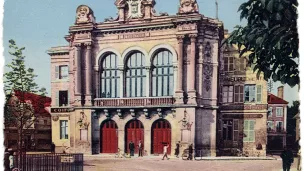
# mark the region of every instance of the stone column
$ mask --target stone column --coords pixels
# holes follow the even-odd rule
[[[74,83],[74,66],[75,56],[76,50],[75,48],[71,48],[70,50],[69,61],[69,100],[70,100],[69,104],[73,104],[74,102],[74,96],[75,92],[74,87],[75,86]]]
[[[94,80],[95,92],[95,96],[96,98],[100,98],[99,95],[100,86],[98,85],[100,85],[99,80],[99,68],[96,64],[94,67],[94,78],[95,82]]]
[[[84,69],[85,71],[85,91],[86,101],[86,105],[91,105],[92,88],[92,58],[91,53],[92,47],[91,43],[86,43],[86,48],[85,65]]]
[[[178,44],[177,50],[178,52],[178,72],[177,77],[178,77],[176,81],[177,86],[176,87],[176,103],[179,104],[183,104],[183,86],[182,88],[183,82],[183,51],[184,35],[179,35],[177,36]]]
[[[147,66],[146,69],[146,97],[150,97],[150,93],[151,95],[150,90],[150,86],[151,80],[150,71],[151,67],[149,66]]]
[[[198,94],[199,101],[197,103],[202,105],[203,93],[203,87],[202,89],[203,85],[203,46],[201,43],[199,46],[199,58],[197,66],[198,70],[198,78],[196,90],[197,90]]]
[[[188,104],[196,104],[196,97],[195,82],[195,74],[196,76],[195,64],[196,46],[196,41],[197,35],[195,34],[190,34],[189,36],[191,40],[191,53],[189,58],[188,54],[187,55],[189,59],[190,63],[188,67],[187,74],[188,72],[187,83],[188,101]]]
[[[75,44],[76,51],[75,58],[75,64],[74,68],[75,76],[75,97],[76,103],[77,105],[81,104],[81,94],[82,88],[81,84],[82,80],[82,76],[81,71],[82,73],[81,62],[82,62],[81,60],[82,52],[81,48],[81,44]]]
[[[217,104],[217,97],[218,89],[217,85],[218,81],[218,42],[214,42],[212,46],[212,57],[211,61],[212,61],[211,67],[212,66],[211,89],[211,96],[212,100],[211,104],[212,106],[216,106]]]
[[[120,83],[119,90],[120,98],[123,98],[124,96],[123,91],[124,93],[124,67],[123,66],[119,66],[118,65],[120,78],[119,83]]]
[[[214,109],[212,111],[213,122],[214,120],[215,122],[210,123],[210,154],[212,157],[216,157],[216,132],[217,132],[216,128],[217,114],[216,115],[217,111],[218,110]]]

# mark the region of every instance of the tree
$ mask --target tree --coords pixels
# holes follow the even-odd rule
[[[292,137],[291,138],[289,143],[293,144],[291,145],[295,144],[296,130],[296,119],[294,119],[294,116],[298,114],[299,113],[299,109],[300,103],[299,101],[293,101],[293,105],[287,108],[287,134]]]
[[[25,56],[23,56],[24,47],[20,48],[17,46],[14,40],[9,40],[9,54],[13,57],[11,62],[5,66],[10,70],[4,74],[4,90],[6,97],[6,102],[4,108],[4,122],[6,128],[16,128],[18,132],[18,149],[19,156],[18,165],[22,164],[22,153],[23,135],[25,133],[31,132],[30,128],[36,123],[36,117],[35,108],[43,103],[44,104],[43,98],[46,94],[46,89],[44,88],[39,89],[38,85],[35,82],[35,77],[38,77],[34,73],[34,69],[25,67]],[[25,96],[26,93],[40,93],[41,95],[39,99],[26,99]],[[18,96],[19,97],[15,96],[15,92],[18,92]]]
[[[262,71],[264,74],[264,79],[267,80],[272,78],[274,82],[279,81],[283,84],[287,84],[292,87],[299,84],[299,74],[298,63],[299,55],[298,51],[299,45],[299,41],[297,29],[297,16],[298,18],[297,10],[298,4],[297,0],[249,0],[239,6],[240,16],[241,20],[246,19],[248,24],[244,27],[240,26],[236,26],[234,31],[233,31],[225,42],[229,44],[237,44],[241,56],[246,53],[249,58],[248,64],[254,66],[254,72],[258,70],[257,75],[258,77]]]

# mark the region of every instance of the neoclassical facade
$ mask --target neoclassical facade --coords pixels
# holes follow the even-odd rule
[[[48,52],[51,57],[52,81],[52,135],[57,151],[67,150],[71,152],[79,152],[95,154],[106,153],[116,153],[118,148],[128,153],[128,145],[132,140],[136,145],[141,141],[147,154],[161,154],[164,142],[170,144],[169,153],[173,154],[177,142],[181,141],[181,150],[193,143],[196,149],[202,149],[205,156],[215,156],[217,148],[217,129],[220,91],[219,84],[221,65],[222,52],[220,46],[224,36],[223,23],[215,19],[206,17],[198,12],[198,6],[195,0],[181,0],[177,14],[172,16],[165,13],[157,14],[154,9],[155,0],[116,0],[115,4],[118,11],[117,18],[108,18],[101,22],[96,22],[92,9],[85,5],[81,5],[77,8],[75,24],[69,28],[69,34],[64,38],[69,42],[68,46],[51,48]]]

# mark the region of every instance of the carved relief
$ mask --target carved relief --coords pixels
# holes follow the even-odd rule
[[[211,55],[212,50],[211,46],[209,42],[208,41],[205,47],[204,62],[204,73],[205,79],[204,77],[205,87],[206,91],[209,91],[211,88],[211,84],[213,72],[213,67],[211,63],[211,59],[212,53]]]
[[[196,1],[197,0],[181,0],[180,3],[179,12],[180,14],[185,13],[198,13],[199,9],[198,10],[198,5]]]
[[[52,120],[56,122],[57,121],[59,120],[59,116],[54,116],[53,115]]]
[[[76,13],[77,13],[76,20],[76,24],[87,23],[95,23],[95,18],[93,12],[89,7],[85,5],[82,5],[78,7]]]
[[[127,2],[129,9],[128,13],[128,17],[129,19],[132,18],[139,18],[143,17],[142,8],[142,1],[144,0],[128,0]]]

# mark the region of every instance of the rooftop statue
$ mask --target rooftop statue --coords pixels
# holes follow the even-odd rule
[[[179,11],[180,14],[187,13],[197,13],[199,12],[198,5],[196,1],[197,0],[180,0],[180,4]]]
[[[88,6],[84,5],[80,5],[77,9],[76,12],[77,13],[76,20],[76,24],[87,23],[95,23],[95,18],[93,12]]]

